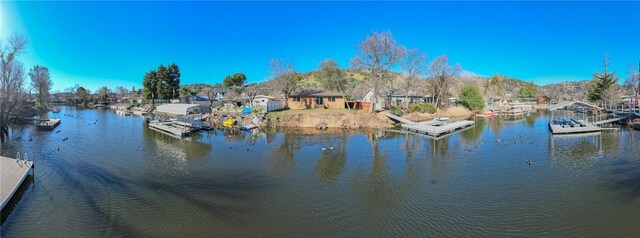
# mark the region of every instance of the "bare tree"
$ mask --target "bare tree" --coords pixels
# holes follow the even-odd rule
[[[408,96],[409,92],[415,85],[417,80],[422,76],[425,69],[428,56],[424,53],[415,48],[407,51],[404,57],[400,63],[402,69],[403,69],[404,74],[402,86],[405,91],[405,100],[408,109]]]
[[[114,91],[119,95],[117,96],[124,97],[127,93],[128,95],[128,90],[123,86],[117,86]]]
[[[440,55],[433,60],[431,64],[429,69],[429,73],[431,77],[431,84],[433,95],[434,101],[436,106],[440,106],[443,101],[443,98],[447,98],[450,94],[449,89],[450,82],[456,77],[461,70],[461,67],[457,64],[453,67],[449,65],[449,61],[446,55]]]
[[[20,108],[26,100],[26,95],[24,87],[24,78],[25,74],[23,64],[16,59],[16,57],[23,53],[27,45],[27,39],[17,34],[8,39],[8,45],[4,46],[0,44],[0,139],[4,140],[4,138],[8,133],[9,120],[18,115]]]
[[[601,93],[602,100],[604,101],[605,105],[615,105],[617,102],[621,97],[623,93],[623,88],[618,84],[614,84],[609,87],[604,89]]]
[[[634,66],[630,65],[627,70],[628,74],[625,80],[625,86],[632,88],[632,91],[635,95],[635,100],[638,100],[638,97],[640,93],[640,61],[636,70]],[[633,101],[634,104],[636,104],[636,101]]]
[[[261,84],[254,83],[252,84],[251,84],[244,86],[244,91],[249,101],[251,107],[254,107],[253,102],[255,98],[258,94],[262,93],[263,88]]]
[[[355,68],[365,70],[367,78],[371,81],[373,96],[373,102],[371,106],[371,111],[373,111],[378,103],[377,100],[379,91],[384,81],[391,78],[390,72],[392,67],[396,65],[403,56],[405,51],[405,48],[397,43],[393,38],[390,32],[373,32],[372,34],[366,37],[366,39],[357,46],[358,50],[355,57],[351,61],[352,66]]]
[[[293,65],[281,59],[271,59],[270,62],[272,79],[274,86],[278,88],[278,90],[284,94],[285,104],[285,108],[289,108],[288,105],[288,99],[291,94],[297,89],[302,78],[301,75],[296,72]]]
[[[42,108],[46,108],[48,104],[49,94],[49,90],[50,92],[52,86],[52,82],[50,78],[49,72],[47,67],[36,65],[30,70],[29,74],[31,81],[31,87],[38,93],[37,100],[37,106]]]

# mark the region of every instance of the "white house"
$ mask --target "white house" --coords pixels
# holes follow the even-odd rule
[[[271,96],[263,95],[256,95],[253,100],[252,102],[252,106],[255,107],[262,106],[266,107],[268,102],[271,101],[275,100],[275,98]]]
[[[253,100],[252,103],[252,107],[260,107],[264,108],[266,112],[268,112],[285,109],[284,108],[284,101],[280,99],[277,99],[274,97],[269,96],[265,95],[256,95]]]
[[[422,95],[416,92],[410,90],[407,94],[406,90],[400,89],[392,89],[388,90],[382,90],[378,93],[377,98],[377,104],[375,109],[379,110],[393,106],[406,106],[406,104],[421,103],[431,103],[433,100],[430,95]],[[362,101],[367,102],[373,102],[373,90],[367,90],[363,97]]]

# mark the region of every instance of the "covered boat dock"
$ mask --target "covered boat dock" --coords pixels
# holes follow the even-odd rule
[[[580,101],[564,101],[550,106],[549,109],[552,113],[551,120],[549,123],[549,130],[554,134],[562,134],[581,133],[598,132],[602,130],[602,129],[599,125],[607,123],[611,123],[619,121],[620,117],[611,117],[607,112],[603,113],[604,109],[591,103]],[[566,108],[575,105],[592,109],[593,115],[587,115],[581,119],[577,118],[555,118],[555,112],[560,109]]]

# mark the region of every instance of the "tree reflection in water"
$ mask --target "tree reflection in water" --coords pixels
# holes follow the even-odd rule
[[[275,147],[273,153],[274,154],[273,159],[275,163],[274,166],[274,172],[279,175],[292,174],[296,164],[295,157],[295,153],[301,149],[300,142],[300,136],[292,133],[281,133],[282,139],[280,145]]]

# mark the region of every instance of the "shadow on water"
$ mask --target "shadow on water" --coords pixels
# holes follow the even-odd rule
[[[220,172],[210,175],[200,175],[194,174],[172,178],[167,181],[134,178],[116,175],[105,168],[86,164],[80,165],[73,165],[60,163],[53,165],[71,191],[66,191],[78,196],[72,196],[81,200],[74,201],[74,206],[88,208],[83,210],[84,212],[91,211],[86,216],[96,220],[100,224],[110,224],[119,234],[114,235],[143,236],[147,231],[138,226],[149,227],[147,223],[140,224],[127,222],[126,218],[129,210],[142,209],[146,207],[160,205],[157,198],[162,197],[162,206],[154,208],[158,210],[162,210],[178,203],[185,203],[179,207],[206,212],[212,218],[222,222],[240,222],[252,209],[249,200],[266,191],[272,186],[264,177],[247,175],[239,172],[230,171]],[[115,212],[109,209],[110,204],[123,202],[118,198],[126,198],[126,204],[121,205],[130,208]],[[229,204],[229,201],[234,201],[237,205]],[[179,180],[179,187],[174,183]],[[157,231],[157,227],[151,229]]]
[[[640,132],[636,131],[627,131],[627,145],[622,145],[621,140],[621,136],[610,135],[603,140],[607,143],[613,141],[616,146],[605,145],[605,150],[612,148],[617,148],[611,152],[614,153],[619,154],[622,147],[626,146],[630,151],[627,153],[634,156],[624,156],[624,153],[608,167],[611,179],[605,186],[616,191],[620,191],[625,195],[620,199],[626,201],[640,199],[640,148],[639,144],[640,138]]]
[[[615,164],[610,172],[613,176],[611,177],[613,178],[611,182],[607,183],[607,187],[613,190],[622,191],[625,195],[621,200],[633,200],[640,199],[640,160],[626,160]]]
[[[32,174],[28,175],[20,186],[16,191],[14,194],[14,196],[10,199],[2,210],[0,216],[0,224],[4,223],[7,218],[11,213],[24,194],[31,186],[34,180]]]

